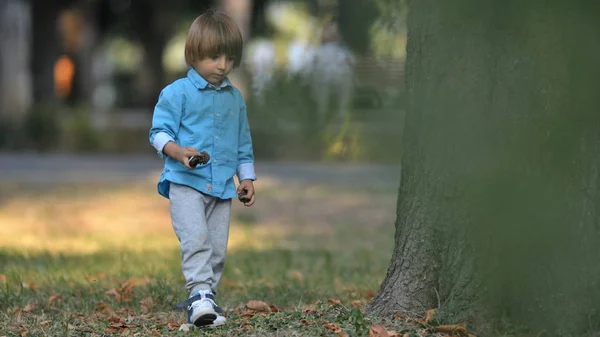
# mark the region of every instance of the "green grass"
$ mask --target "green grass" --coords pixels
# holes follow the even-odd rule
[[[371,324],[381,324],[396,332],[415,331],[402,320],[365,317],[365,306],[376,292],[385,275],[393,246],[395,200],[395,185],[385,190],[366,193],[354,188],[311,185],[295,186],[267,178],[257,182],[258,204],[249,209],[234,203],[227,264],[218,291],[218,302],[227,312],[228,324],[213,330],[178,331],[186,318],[185,313],[172,310],[175,303],[186,298],[177,241],[170,225],[167,200],[156,195],[153,177],[146,182],[114,186],[86,184],[44,188],[22,185],[18,189],[5,183],[1,186],[15,192],[0,201],[0,336],[320,336],[368,336]],[[271,307],[265,311],[252,311],[246,307],[249,301],[263,301]]]

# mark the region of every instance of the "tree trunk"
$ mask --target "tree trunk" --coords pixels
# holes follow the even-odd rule
[[[252,14],[253,0],[219,0],[221,9],[229,15],[236,23],[239,27],[241,31],[245,46],[248,42],[250,37],[250,21]],[[233,71],[229,76],[232,82],[240,91],[247,101],[249,99],[247,85],[248,80],[242,63],[239,68]]]
[[[0,0],[0,54],[0,124],[7,122],[14,125],[19,125],[24,118],[32,98],[31,85],[31,76],[28,63],[30,58],[30,33],[31,17],[28,3],[20,0]]]
[[[407,51],[407,85],[409,102],[404,135],[401,182],[398,194],[395,247],[387,275],[370,308],[371,313],[386,315],[399,312],[415,316],[437,306],[441,321],[474,319],[476,313],[491,317],[502,315],[524,326],[551,331],[578,333],[598,323],[600,292],[596,283],[600,275],[599,260],[598,168],[600,163],[600,96],[597,92],[600,83],[600,3],[590,0],[573,3],[555,0],[505,1],[458,0],[450,1],[421,0],[411,2]]]

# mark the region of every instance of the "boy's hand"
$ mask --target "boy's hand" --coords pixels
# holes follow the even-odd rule
[[[254,189],[253,182],[252,180],[242,180],[239,185],[237,189],[237,192],[239,200],[244,203],[245,206],[249,207],[253,205],[255,201],[255,193]]]
[[[181,151],[179,151],[179,155],[176,159],[183,164],[186,168],[190,169],[194,169],[195,167],[190,166],[189,163],[190,158],[196,156],[200,156],[200,154],[197,149],[196,149],[192,147],[184,147],[186,148],[181,148]]]
[[[191,147],[184,147],[186,148],[181,147],[174,142],[169,142],[164,146],[163,152],[172,158],[175,159],[184,165],[187,169],[194,169],[188,163],[190,158],[194,156],[200,156],[200,154],[195,148]]]

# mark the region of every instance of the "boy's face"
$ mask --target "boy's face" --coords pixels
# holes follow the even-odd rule
[[[220,85],[225,76],[227,76],[231,71],[233,67],[235,60],[227,55],[222,54],[217,56],[209,57],[197,62],[195,68],[198,73],[206,80],[213,85],[217,86]]]

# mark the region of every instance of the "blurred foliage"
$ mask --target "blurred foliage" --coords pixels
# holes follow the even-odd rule
[[[316,102],[312,98],[309,86],[295,80],[289,81],[283,75],[275,78],[275,83],[266,90],[262,100],[254,97],[247,102],[256,157],[263,158],[319,160],[368,161],[397,162],[401,154],[399,150],[401,143],[404,113],[404,102],[402,92],[395,90],[379,92],[385,104],[384,106],[373,106],[371,101],[357,94],[351,110],[344,116],[336,116],[335,102],[331,102],[331,108],[324,117],[317,114]]]

